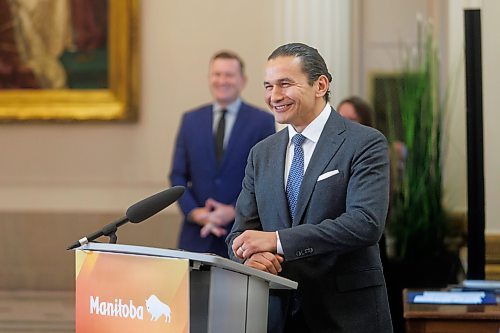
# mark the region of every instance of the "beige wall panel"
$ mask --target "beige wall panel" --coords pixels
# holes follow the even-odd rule
[[[184,111],[210,101],[207,85],[208,60],[214,52],[224,48],[233,49],[245,59],[249,81],[243,95],[246,100],[264,107],[262,80],[266,56],[276,47],[273,22],[274,8],[272,2],[262,0],[245,2],[228,0],[208,1],[185,0],[181,1],[144,0],[141,7],[141,101],[139,122],[130,124],[99,123],[63,124],[0,124],[0,260],[2,267],[0,274],[0,289],[73,289],[74,267],[72,253],[64,250],[68,244],[120,217],[131,204],[169,186],[168,176],[175,137],[181,116]],[[173,205],[164,212],[138,225],[126,224],[119,233],[119,242],[164,247],[175,247],[181,217],[176,206]]]
[[[73,251],[67,251],[66,248],[82,237],[101,229],[105,225],[119,218],[122,214],[102,213],[56,213],[34,212],[27,213],[11,212],[0,212],[0,262],[2,266],[0,273],[0,290],[17,290],[21,289],[44,290],[74,290],[75,267]],[[122,226],[117,233],[119,243],[165,248],[175,248],[181,220],[177,214],[168,214],[162,213],[138,224],[129,223]],[[100,238],[99,241],[108,242],[107,238]]]
[[[142,75],[140,118],[138,123],[130,124],[0,124],[0,148],[2,159],[0,166],[0,210],[99,211],[105,212],[122,210],[135,200],[158,191],[168,186],[167,176],[169,171],[173,145],[182,112],[210,100],[207,84],[208,59],[216,50],[229,47],[242,55],[246,62],[249,81],[243,96],[249,101],[264,107],[262,81],[265,59],[275,46],[273,18],[274,12],[272,2],[264,1],[241,2],[228,0],[212,1],[178,1],[148,0],[142,1],[141,28],[141,59]]]

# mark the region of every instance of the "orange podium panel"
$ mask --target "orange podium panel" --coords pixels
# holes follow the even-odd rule
[[[138,332],[188,333],[190,319],[189,298],[189,259],[171,258],[82,250],[76,250],[76,333]]]

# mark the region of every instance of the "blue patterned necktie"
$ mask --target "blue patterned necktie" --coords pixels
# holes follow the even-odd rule
[[[293,221],[297,204],[298,195],[299,195],[300,188],[304,173],[304,152],[302,146],[303,143],[306,138],[301,134],[295,134],[291,140],[294,145],[294,155],[288,176],[286,188],[286,193],[289,207],[290,215]]]

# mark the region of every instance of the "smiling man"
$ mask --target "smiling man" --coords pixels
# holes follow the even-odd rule
[[[272,115],[242,101],[240,95],[246,83],[243,62],[239,56],[229,51],[223,51],[214,55],[210,62],[208,81],[209,88],[214,100],[211,104],[205,105],[184,114],[176,142],[170,179],[173,186],[180,185],[186,187],[186,191],[178,202],[184,216],[184,221],[179,238],[178,247],[188,251],[213,253],[226,257],[228,256],[225,238],[232,225],[234,218],[234,206],[241,187],[247,157],[250,150],[256,143],[275,132],[275,123]]]
[[[330,74],[324,61],[316,49],[300,43],[294,43],[280,46],[269,56],[265,72],[265,99],[277,122],[289,125],[284,129],[257,144],[250,153],[243,183],[243,188],[236,205],[236,221],[227,239],[232,259],[254,268],[289,278],[299,283],[298,290],[291,295],[272,296],[270,300],[268,332],[386,333],[392,331],[387,295],[377,243],[382,233],[388,206],[389,182],[389,166],[386,139],[378,131],[346,120],[333,110],[329,103]]]

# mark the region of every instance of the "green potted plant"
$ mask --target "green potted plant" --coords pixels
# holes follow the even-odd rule
[[[387,238],[392,245],[388,263],[384,268],[389,292],[389,298],[395,331],[403,328],[402,315],[402,289],[407,288],[429,288],[444,287],[451,283],[455,283],[460,266],[458,254],[449,251],[446,240],[452,230],[442,203],[442,128],[445,106],[440,97],[439,84],[439,73],[437,51],[429,27],[420,23],[418,27],[419,39],[417,50],[410,52],[403,70],[386,88],[387,112],[387,134],[391,148],[391,201],[386,229]]]
[[[431,258],[442,254],[446,251],[444,239],[447,233],[448,225],[442,202],[442,172],[441,135],[443,108],[439,100],[439,89],[437,53],[431,35],[428,30],[424,39],[420,44],[418,50],[408,61],[398,80],[395,93],[400,115],[402,138],[406,153],[402,156],[400,151],[391,150],[392,158],[401,168],[393,168],[391,204],[388,231],[389,235],[394,241],[394,257],[400,260],[417,260],[421,258]],[[396,147],[394,113],[389,110],[388,115],[389,140],[392,147]]]
[[[460,265],[458,258],[458,251],[450,251],[447,240],[456,230],[450,223],[442,203],[443,192],[442,187],[442,131],[446,98],[440,98],[439,83],[439,71],[437,51],[429,25],[418,24],[419,40],[417,50],[412,52],[394,86],[392,99],[399,112],[389,106],[388,115],[388,136],[392,148],[404,145],[406,153],[402,157],[399,151],[391,149],[391,162],[401,167],[392,167],[392,182],[391,204],[387,226],[388,238],[392,240],[393,248],[391,261],[393,266],[400,269],[392,269],[392,274],[400,273],[405,275],[402,282],[407,284],[402,287],[443,287],[450,283],[455,283]],[[400,124],[398,137],[403,143],[397,141],[395,124]]]

